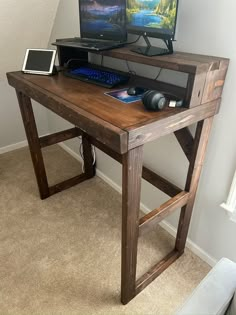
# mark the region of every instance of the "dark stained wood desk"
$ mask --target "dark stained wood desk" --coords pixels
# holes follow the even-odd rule
[[[122,164],[122,250],[121,285],[121,300],[123,304],[127,303],[179,257],[183,254],[200,174],[202,167],[209,135],[214,115],[218,113],[220,104],[224,81],[229,61],[223,58],[177,53],[168,56],[154,57],[145,57],[131,52],[126,48],[103,52],[103,55],[188,73],[188,82],[186,88],[180,88],[176,86],[143,78],[134,77],[134,81],[151,88],[155,87],[159,90],[164,90],[174,93],[185,100],[185,108],[167,108],[160,112],[147,112],[140,101],[127,105],[105,95],[107,89],[72,79],[64,76],[60,73],[52,77],[32,75],[27,75],[20,72],[12,72],[7,74],[9,84],[13,86],[16,90],[40,193],[42,199],[94,176],[93,161],[90,145],[94,145],[118,161]],[[189,167],[185,186],[183,190],[143,166],[143,145],[148,142],[173,132],[189,161]],[[137,248],[138,236],[154,224],[158,223],[177,208],[182,208],[180,216],[175,246],[172,252],[165,257],[140,278],[136,281]],[[84,173],[49,188],[42,155],[41,148],[78,136],[82,136],[85,166]],[[31,103],[31,98],[73,124],[74,128],[39,138]],[[139,219],[141,177],[171,197],[168,201]],[[196,132],[194,138],[189,131],[187,126],[197,123]]]

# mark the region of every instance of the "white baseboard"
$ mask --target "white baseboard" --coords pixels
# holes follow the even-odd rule
[[[62,148],[68,153],[81,163],[82,163],[82,159],[81,156],[74,151],[65,144],[61,142],[62,143],[58,143],[58,145]]]
[[[212,257],[192,241],[188,238],[186,243],[186,247],[190,249],[190,250],[204,261],[208,263],[210,266],[214,266],[217,262],[217,260]],[[96,173],[98,177],[99,177],[118,192],[120,193],[122,192],[122,188],[98,169],[96,169]],[[175,237],[177,232],[175,227],[174,227],[165,220],[163,220],[160,224],[165,230],[173,236]],[[64,143],[60,143],[60,146],[71,155],[76,159],[81,162],[82,162],[80,155],[76,153],[66,145]],[[140,207],[143,212],[148,214],[151,210],[142,203],[141,203]]]
[[[13,151],[20,148],[25,147],[29,144],[28,143],[25,139],[25,141],[19,142],[18,143],[7,146],[0,148],[0,154],[6,153],[12,151]]]

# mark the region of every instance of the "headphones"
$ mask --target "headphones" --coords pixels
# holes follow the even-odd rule
[[[183,106],[183,100],[181,100],[177,98],[173,95],[165,94],[159,92],[155,90],[149,90],[143,94],[142,99],[144,106],[147,110],[155,111],[159,111],[163,109],[168,106],[171,107],[179,107]]]

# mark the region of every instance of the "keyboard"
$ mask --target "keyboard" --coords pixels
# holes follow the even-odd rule
[[[64,72],[65,75],[79,80],[98,85],[108,88],[112,88],[118,85],[127,83],[130,77],[129,75],[119,74],[121,73],[110,71],[88,66],[82,66],[80,67],[75,69],[71,69]]]

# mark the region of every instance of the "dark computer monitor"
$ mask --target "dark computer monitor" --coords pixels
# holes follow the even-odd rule
[[[124,42],[126,39],[127,34],[126,29],[126,0],[79,0],[80,24],[81,38],[86,38],[99,39],[119,41]]]
[[[142,35],[147,43],[147,47],[137,47],[134,51],[142,54],[151,56],[155,55],[168,54],[173,53],[173,49],[172,42],[174,38],[175,33],[176,23],[178,4],[178,0],[127,0],[127,6],[126,10],[127,18],[127,32],[133,34]],[[157,47],[152,47],[147,37],[157,38],[162,39],[165,43],[168,48],[164,50]]]

